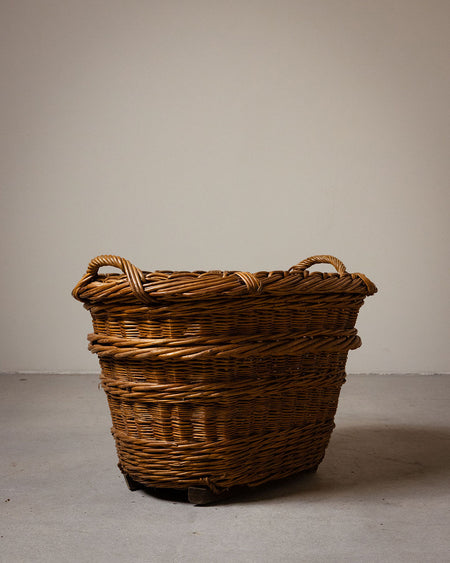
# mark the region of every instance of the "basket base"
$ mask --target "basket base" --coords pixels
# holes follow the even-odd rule
[[[185,489],[166,489],[146,486],[136,481],[121,469],[127,486],[130,491],[134,491],[142,489],[153,493],[157,496],[169,500],[186,500],[190,503],[197,506],[206,505],[222,501],[232,497],[235,491],[239,489],[242,490],[242,486],[228,489],[218,493],[214,492],[206,486],[192,486]],[[315,473],[317,471],[319,464],[302,471],[299,474]]]

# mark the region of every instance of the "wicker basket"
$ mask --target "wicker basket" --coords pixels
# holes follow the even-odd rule
[[[116,256],[103,255],[92,260],[84,276],[73,290],[73,295],[91,312],[94,332],[88,336],[90,350],[98,354],[102,372],[101,383],[107,395],[121,470],[131,483],[157,488],[186,489],[203,485],[217,494],[236,485],[257,485],[317,467],[323,458],[333,427],[340,389],[344,381],[347,352],[362,344],[354,327],[359,309],[365,297],[378,291],[365,275],[347,273],[343,262],[331,256],[313,256],[288,270],[256,273],[225,271],[172,272],[168,271],[143,272],[124,259]],[[338,273],[308,272],[306,268],[317,263],[331,263]],[[112,266],[122,269],[122,274],[97,274],[101,266]]]

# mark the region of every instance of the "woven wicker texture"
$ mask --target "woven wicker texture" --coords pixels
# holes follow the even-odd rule
[[[141,484],[154,487],[185,488],[196,485],[206,485],[215,493],[236,485],[256,485],[315,467],[322,461],[332,430],[341,386],[345,380],[345,367],[348,351],[359,347],[361,342],[354,327],[363,299],[378,290],[364,274],[349,274],[340,260],[326,255],[308,258],[287,271],[257,272],[212,271],[182,272],[163,271],[143,272],[122,257],[104,255],[91,260],[86,273],[73,290],[73,296],[84,303],[92,316],[94,332],[88,336],[90,350],[98,355],[102,371],[101,382],[107,396],[113,423],[113,432],[122,471]],[[332,263],[338,273],[309,272],[306,268],[319,263]],[[98,274],[101,266],[115,266],[123,271],[119,274]]]

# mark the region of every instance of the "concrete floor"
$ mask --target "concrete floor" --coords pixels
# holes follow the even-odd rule
[[[131,562],[138,561],[185,562],[379,562],[450,562],[449,470],[450,466],[450,376],[391,376],[367,375],[349,376],[341,394],[336,426],[325,458],[317,473],[293,478],[246,492],[217,506],[196,507],[186,503],[160,499],[143,491],[129,492],[116,465],[116,453],[109,431],[110,421],[103,391],[98,389],[96,375],[40,375],[0,375],[1,494],[0,499],[0,560],[7,562]]]

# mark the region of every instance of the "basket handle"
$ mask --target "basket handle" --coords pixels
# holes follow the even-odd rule
[[[295,273],[302,272],[311,266],[315,264],[323,263],[327,263],[333,265],[337,271],[341,276],[346,274],[346,268],[342,261],[333,256],[329,255],[316,255],[303,260],[289,269],[289,272],[293,272]]]
[[[91,260],[87,268],[86,273],[74,288],[72,292],[73,297],[79,299],[79,293],[82,288],[89,283],[94,280],[97,275],[99,269],[103,266],[109,266],[119,268],[126,276],[133,293],[137,299],[147,304],[152,301],[151,297],[146,293],[143,284],[145,277],[142,271],[127,260],[119,256],[111,255],[100,255]]]

